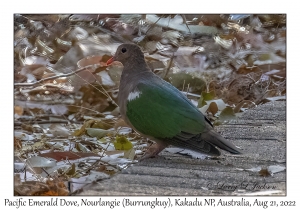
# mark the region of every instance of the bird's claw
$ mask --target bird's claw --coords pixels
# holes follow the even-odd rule
[[[139,160],[140,161],[142,161],[146,159],[151,158],[157,157],[160,152],[166,147],[167,147],[167,145],[163,143],[155,143],[157,144],[152,144],[145,153]]]

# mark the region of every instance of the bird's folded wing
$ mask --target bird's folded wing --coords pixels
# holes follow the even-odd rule
[[[183,140],[186,140],[206,130],[205,119],[201,112],[186,98],[185,98],[179,90],[167,83],[162,83],[161,85],[146,83],[139,83],[133,92],[129,93],[127,105],[126,115],[131,124],[135,127],[136,130],[146,135],[152,136],[158,139],[172,138],[176,136]]]

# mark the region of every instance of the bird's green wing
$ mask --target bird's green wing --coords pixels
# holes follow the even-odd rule
[[[188,139],[192,136],[199,134],[205,129],[205,118],[200,112],[187,98],[183,96],[181,92],[170,84],[166,83],[153,84],[149,83],[139,83],[133,92],[130,93],[128,97],[126,115],[131,124],[135,127],[136,130],[144,134],[160,139],[170,139],[174,137],[178,137],[183,140]]]

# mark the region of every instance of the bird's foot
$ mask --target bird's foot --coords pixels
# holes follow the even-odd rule
[[[157,156],[162,150],[168,146],[169,145],[167,145],[163,143],[155,143],[157,144],[152,144],[145,153],[139,160],[140,161],[150,158],[153,158]]]

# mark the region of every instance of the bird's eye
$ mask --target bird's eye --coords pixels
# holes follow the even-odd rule
[[[122,53],[124,53],[128,50],[125,48],[123,48],[121,49]]]

